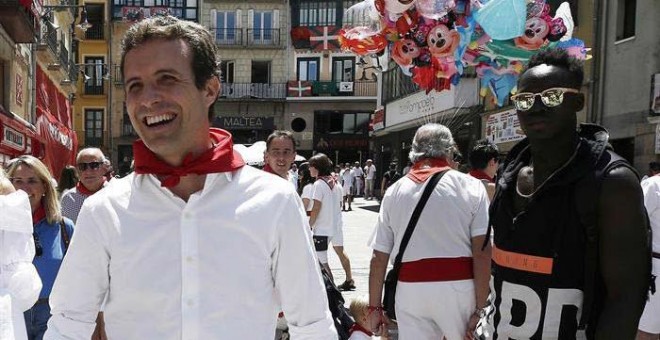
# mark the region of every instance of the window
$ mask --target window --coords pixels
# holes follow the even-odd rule
[[[620,40],[628,38],[635,36],[636,3],[636,0],[618,0],[617,9],[616,36],[616,40]]]
[[[104,27],[105,23],[104,16],[104,5],[100,4],[88,4],[86,8],[87,8],[87,20],[92,26],[85,31],[85,39],[94,40],[100,40],[104,39]]]
[[[84,66],[84,94],[91,95],[100,95],[104,94],[104,83],[103,85],[104,77],[107,73],[104,62],[104,57],[85,57],[84,60],[85,65]]]
[[[364,135],[368,134],[368,130],[370,118],[370,113],[345,113],[334,111],[317,111],[315,115],[315,131],[321,134],[330,134],[337,135],[341,134],[346,135]]]
[[[302,81],[319,81],[320,58],[297,58],[297,80]]]
[[[216,41],[222,44],[231,44],[235,42],[236,38],[236,12],[232,11],[217,11],[216,14]]]
[[[161,10],[167,10],[167,13],[178,18],[187,20],[198,21],[198,7],[197,0],[112,0],[112,19],[126,19],[128,11],[132,11],[139,19],[151,16],[158,13],[162,13]]]
[[[352,6],[360,2],[360,0],[343,0],[344,16],[342,22],[343,26],[349,26],[353,27],[358,26],[368,26],[372,23],[372,19],[370,17],[370,8],[359,11],[351,11],[350,13],[346,13],[346,10]]]
[[[342,26],[337,23],[337,1],[308,1],[300,3],[299,14],[299,25],[302,26]]]
[[[234,65],[235,65],[234,61],[223,61],[221,62],[222,82],[225,83],[234,83]]]
[[[85,109],[85,142],[86,146],[93,146],[98,147],[102,146],[103,132],[103,109]]]
[[[268,84],[270,83],[271,63],[270,61],[252,61],[251,83],[257,83]]]
[[[354,57],[339,57],[337,58],[333,58],[333,81],[338,82],[352,82],[354,79]]]
[[[270,44],[273,39],[273,12],[269,11],[260,12],[255,10],[253,17],[253,21],[252,25],[253,29],[252,35],[253,43],[258,44]]]

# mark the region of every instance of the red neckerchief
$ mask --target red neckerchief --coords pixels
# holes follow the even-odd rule
[[[40,204],[38,208],[32,213],[32,217],[33,225],[35,225],[40,221],[46,217],[46,213],[44,208],[42,204]]]
[[[430,158],[426,158],[417,162],[412,166],[410,170],[406,176],[412,180],[417,183],[422,183],[424,182],[435,173],[448,169],[450,166],[448,162],[444,159]]]
[[[275,173],[271,166],[267,163],[266,163],[262,170],[269,173],[279,176],[277,173]]]
[[[332,190],[336,184],[334,177],[330,176],[319,176],[318,179],[324,181],[330,188]]]
[[[368,335],[369,336],[373,336],[373,333],[357,323],[356,321],[351,327],[349,331],[349,336],[353,334],[353,332],[358,331],[360,331]]]
[[[92,191],[86,188],[80,181],[76,184],[76,188],[78,192],[84,195],[89,196],[90,196],[97,192],[105,186],[106,182],[106,180],[104,176],[103,179],[103,184],[96,191]]]
[[[211,128],[209,131],[210,137],[214,142],[214,146],[195,158],[190,153],[186,155],[181,166],[172,166],[162,161],[150,150],[146,146],[143,141],[138,140],[133,143],[133,150],[135,165],[135,173],[140,174],[152,174],[156,176],[162,177],[161,184],[162,187],[171,187],[176,186],[179,182],[181,177],[190,174],[196,174],[200,175],[212,173],[217,173],[237,170],[245,165],[241,156],[233,150],[232,138],[230,133],[222,129]]]
[[[495,183],[493,178],[489,176],[484,171],[477,169],[469,171],[469,175],[480,180],[485,180],[489,182],[490,183]]]

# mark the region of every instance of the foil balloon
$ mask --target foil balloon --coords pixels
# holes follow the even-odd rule
[[[456,5],[455,0],[418,0],[415,6],[420,15],[424,17],[429,19],[436,20],[441,18],[447,15]]]
[[[491,38],[497,40],[506,40],[521,36],[524,32],[527,12],[527,8],[525,0],[490,0],[473,14],[476,21]]]
[[[505,101],[511,92],[516,86],[518,74],[513,68],[497,69],[491,66],[483,66],[481,67],[477,67],[477,73],[481,81],[482,88],[488,88],[495,98],[496,102],[499,106],[503,106]]]
[[[362,26],[357,27],[346,30],[344,29],[340,30],[338,38],[342,48],[347,49],[358,55],[362,56],[370,54],[377,54],[381,52],[386,48],[388,43],[384,36],[379,32],[373,30],[368,27]]]
[[[385,5],[384,9],[386,13],[386,15],[390,20],[395,21],[401,13],[403,13],[409,9],[414,5],[416,0],[384,0]]]

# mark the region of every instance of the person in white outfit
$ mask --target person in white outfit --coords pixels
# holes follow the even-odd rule
[[[389,260],[393,262],[412,214],[431,176],[437,173],[447,171],[432,192],[421,214],[403,255],[397,286],[395,309],[400,339],[463,339],[474,331],[481,313],[487,302],[491,257],[489,246],[483,247],[488,224],[488,198],[484,186],[478,179],[451,169],[448,159],[454,142],[450,130],[441,124],[426,124],[419,128],[414,137],[409,157],[414,164],[409,173],[389,187],[384,196],[375,230],[370,242],[373,252],[370,268],[369,321],[370,329],[376,334],[380,334],[388,322],[381,305],[383,283]]]
[[[364,172],[366,180],[365,191],[365,199],[369,200],[373,199],[374,193],[374,183],[375,179],[376,169],[371,159],[367,159],[365,168]]]
[[[303,340],[335,340],[337,336],[328,306],[326,293],[312,246],[311,232],[300,200],[290,183],[247,165],[233,149],[231,133],[210,127],[209,118],[221,87],[218,51],[212,33],[199,24],[166,16],[155,16],[135,23],[129,28],[122,42],[121,63],[128,116],[140,139],[133,143],[135,173],[114,182],[86,200],[79,214],[76,231],[50,297],[52,312],[45,340],[89,340],[104,296],[108,295],[104,311],[106,333],[109,339],[274,339],[277,313],[282,309],[288,321],[291,338]]]
[[[26,327],[23,312],[31,308],[37,300],[42,287],[40,278],[32,262],[35,255],[31,210],[28,195],[23,191],[16,192],[0,167],[0,306],[0,340],[22,340],[27,339]]]
[[[649,218],[652,231],[652,267],[653,273],[656,277],[660,276],[660,172],[653,171],[647,179],[641,182],[644,198],[644,202]],[[660,294],[656,293],[651,295],[647,301],[644,311],[640,319],[638,329],[637,340],[657,340],[660,336]]]

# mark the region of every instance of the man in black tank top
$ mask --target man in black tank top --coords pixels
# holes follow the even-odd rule
[[[603,128],[591,125],[589,133],[576,131],[576,113],[584,107],[584,95],[579,92],[583,82],[582,65],[564,51],[551,49],[534,55],[519,80],[517,94],[512,97],[521,126],[527,137],[512,149],[498,175],[497,190],[490,209],[490,220],[494,233],[492,286],[496,310],[494,318],[495,339],[575,339],[579,328],[586,326],[588,339],[634,339],[647,288],[647,262],[648,254],[642,194],[636,174],[627,166],[615,167],[601,178],[599,191],[593,190],[594,215],[597,244],[594,287],[587,283],[587,231],[575,191],[585,178],[594,176],[597,160],[614,154],[606,151],[608,135]],[[595,291],[594,304],[584,302],[586,293]]]

